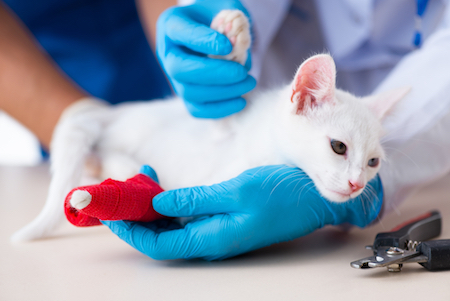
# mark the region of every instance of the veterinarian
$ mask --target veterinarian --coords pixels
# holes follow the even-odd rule
[[[450,78],[450,9],[448,1],[367,0],[355,1],[343,0],[329,1],[325,0],[307,1],[271,0],[212,1],[204,0],[187,7],[180,7],[166,11],[159,19],[158,55],[177,93],[185,97],[190,111],[195,115],[206,117],[231,114],[245,106],[239,93],[230,99],[217,99],[225,87],[244,93],[235,87],[251,82],[251,75],[263,86],[289,81],[297,66],[312,53],[327,49],[334,57],[338,70],[338,86],[358,95],[375,93],[402,86],[412,86],[412,91],[384,123],[389,134],[385,138],[388,161],[384,163],[379,176],[370,184],[380,197],[384,194],[384,211],[394,210],[418,185],[437,179],[450,171]],[[291,175],[295,170],[285,167],[272,167],[265,170],[251,170],[230,181],[208,187],[196,187],[166,192],[156,197],[153,204],[160,213],[171,216],[207,215],[181,229],[172,223],[144,225],[127,222],[105,222],[118,236],[143,253],[158,259],[191,258],[199,257],[209,259],[224,258],[304,235],[326,224],[339,224],[345,222],[364,227],[379,214],[381,203],[375,196],[367,207],[361,198],[345,204],[331,204],[312,191],[300,200],[289,193],[289,180],[277,184],[276,178]],[[238,73],[226,62],[218,62],[205,58],[202,54],[222,54],[229,51],[229,43],[220,35],[211,32],[207,27],[212,16],[223,8],[238,8],[248,13],[252,21],[254,38],[251,56],[253,66],[248,77]],[[196,103],[194,96],[205,92],[211,97]],[[189,66],[203,66],[205,72],[201,75]],[[220,86],[216,78],[224,75],[224,82]],[[215,70],[234,70],[228,73],[218,74]]]
[[[312,53],[328,49],[335,56],[340,76],[338,85],[355,93],[363,94],[400,85],[424,86],[421,80],[433,78],[431,71],[448,69],[446,58],[448,39],[443,14],[445,1],[430,1],[424,13],[415,12],[415,7],[407,5],[395,8],[389,0],[369,1],[262,1],[202,0],[191,6],[167,10],[159,20],[158,56],[173,87],[185,99],[188,110],[197,117],[223,117],[239,111],[246,105],[241,96],[255,87],[255,77],[262,86],[283,81],[292,75],[289,71]],[[323,199],[312,188],[302,200],[290,193],[290,181],[276,181],[281,177],[288,178],[299,169],[279,166],[250,170],[229,181],[209,187],[196,187],[167,192],[155,199],[154,206],[161,213],[174,216],[207,215],[181,229],[177,224],[166,222],[143,225],[125,222],[105,223],[119,236],[137,249],[154,258],[161,259],[202,257],[208,259],[225,258],[307,234],[327,224],[349,223],[363,227],[373,221],[379,214],[384,191],[386,208],[395,199],[402,200],[413,186],[443,174],[448,170],[448,142],[442,139],[442,128],[447,119],[445,101],[437,102],[450,92],[445,89],[446,77],[441,75],[435,86],[431,86],[423,98],[412,92],[410,97],[415,105],[396,122],[392,121],[389,130],[402,133],[397,148],[401,152],[413,150],[412,155],[430,151],[425,144],[410,145],[433,130],[441,134],[429,138],[435,149],[434,156],[436,163],[430,169],[428,162],[415,158],[415,165],[394,153],[395,163],[382,171],[384,190],[378,176],[369,185],[378,193],[370,201],[359,198],[344,204],[333,204]],[[58,1],[62,5],[72,4],[72,9],[50,5],[6,1],[59,66],[72,80],[64,76],[54,68],[51,60],[46,55],[36,55],[38,48],[4,6],[0,6],[0,70],[16,70],[4,76],[0,106],[35,132],[44,144],[49,145],[52,131],[61,113],[75,101],[91,94],[114,102],[123,100],[113,96],[122,94],[127,99],[160,97],[170,92],[148,51],[142,31],[138,25],[133,1],[123,1],[129,18],[122,18],[118,15],[97,13],[107,8],[114,11],[118,7],[98,1],[86,11],[77,1]],[[223,8],[238,8],[247,12],[253,23],[254,40],[251,58],[243,67],[206,58],[203,54],[224,54],[231,50],[231,45],[223,36],[210,31],[207,27],[213,15]],[[153,83],[161,89],[153,94],[129,94],[133,88],[110,94],[95,89],[100,87],[119,88],[117,82]],[[406,23],[411,31],[411,38],[398,39],[405,31],[404,27],[386,22],[403,21],[399,16],[412,21]],[[414,34],[414,18],[418,16],[423,19],[417,44],[410,41]],[[146,48],[145,55],[129,54],[130,61],[122,60],[134,47]],[[59,34],[70,24],[82,30],[69,36]],[[86,55],[86,65],[71,59],[81,53]],[[102,41],[106,48],[89,47],[93,41]],[[98,79],[90,74],[95,70],[107,70]],[[114,46],[120,49],[107,55],[98,55]],[[137,61],[139,66],[125,73],[124,65],[136,66]],[[120,21],[125,25],[119,28],[110,27]],[[120,64],[108,64],[121,56]],[[416,114],[427,107],[425,116]],[[375,16],[382,19],[372,25]],[[140,82],[134,73],[143,75]],[[152,71],[141,71],[145,65]],[[86,17],[92,22],[87,27]],[[435,25],[431,20],[441,20]],[[66,53],[68,47],[75,51]],[[17,103],[9,105],[12,98]],[[388,170],[395,174],[389,177]]]

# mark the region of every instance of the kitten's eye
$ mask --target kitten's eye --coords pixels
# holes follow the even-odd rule
[[[345,144],[340,141],[331,139],[331,146],[333,150],[336,154],[343,155],[346,153],[347,148]]]
[[[368,161],[368,166],[373,167],[374,167],[378,166],[379,162],[379,158],[373,158]]]

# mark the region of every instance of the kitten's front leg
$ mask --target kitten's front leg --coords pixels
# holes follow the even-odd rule
[[[241,10],[222,10],[213,20],[211,24],[211,28],[228,37],[233,46],[232,52],[224,56],[212,56],[210,57],[221,59],[229,60],[237,62],[243,65],[246,63],[248,56],[248,50],[251,44],[251,37],[249,20]]]

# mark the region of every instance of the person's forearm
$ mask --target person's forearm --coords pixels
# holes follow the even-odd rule
[[[10,11],[0,0],[0,109],[6,112],[32,131],[38,138],[44,146],[49,147],[53,130],[62,112],[67,106],[86,95],[81,89],[77,87],[59,71],[51,60],[37,45],[30,34],[23,25]]]
[[[450,172],[450,141],[448,131],[450,127],[450,110],[446,115],[436,120],[433,126],[417,134],[405,141],[389,141],[386,143],[388,156],[388,160],[382,166],[380,173],[384,190],[385,201],[384,212],[388,213],[397,209],[403,201],[407,199],[415,190],[425,184],[438,179],[446,175]]]
[[[155,40],[156,38],[156,23],[159,16],[163,11],[172,6],[177,5],[178,1],[176,0],[158,0],[156,1],[136,0],[136,3],[143,28],[152,47],[154,48],[156,44]]]

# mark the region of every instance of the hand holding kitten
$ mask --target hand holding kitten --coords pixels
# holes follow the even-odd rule
[[[368,183],[366,188],[367,192],[350,201],[343,203],[330,202],[320,195],[310,178],[301,169],[279,165],[254,168],[246,171],[237,177],[215,185],[178,189],[161,193],[153,199],[154,209],[161,214],[174,217],[193,216],[200,216],[182,227],[172,220],[162,220],[145,224],[125,221],[103,222],[117,235],[133,247],[152,258],[160,260],[202,258],[208,260],[215,260],[231,257],[276,243],[292,240],[310,233],[326,225],[336,225],[348,223],[361,227],[368,225],[377,217],[381,207],[383,195],[382,185],[378,176]]]

